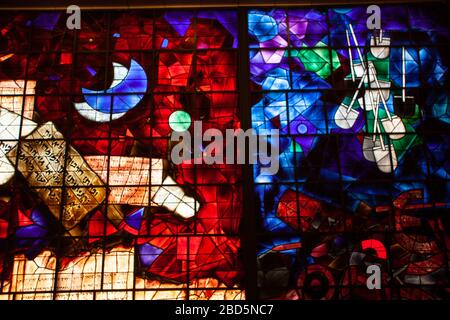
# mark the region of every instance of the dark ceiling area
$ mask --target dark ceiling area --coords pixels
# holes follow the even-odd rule
[[[77,5],[85,9],[101,9],[105,8],[116,9],[139,8],[184,8],[207,7],[252,7],[275,6],[288,6],[292,7],[303,6],[332,5],[365,4],[376,4],[380,5],[384,4],[407,3],[430,2],[421,0],[385,0],[381,1],[367,0],[317,0],[313,1],[295,0],[263,1],[265,0],[160,0],[156,1],[142,0],[52,0],[41,1],[19,0],[2,0],[0,3],[0,9],[5,10],[36,9],[49,9],[60,10],[65,8],[70,5]],[[450,3],[448,0],[433,1],[433,2]]]

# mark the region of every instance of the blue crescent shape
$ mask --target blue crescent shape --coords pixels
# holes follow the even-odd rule
[[[143,68],[136,61],[132,59],[128,72],[123,80],[107,89],[100,91],[95,91],[84,88],[82,90],[86,103],[94,110],[108,115],[113,114],[121,114],[121,116],[128,111],[136,106],[142,99],[147,89],[147,77]]]

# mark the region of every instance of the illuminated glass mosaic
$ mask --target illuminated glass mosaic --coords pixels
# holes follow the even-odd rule
[[[2,298],[9,299],[242,299],[244,295],[239,279],[243,276],[238,259],[240,243],[238,232],[242,210],[241,171],[237,166],[173,164],[170,160],[171,130],[189,130],[191,120],[202,119],[206,131],[208,125],[223,130],[239,126],[236,86],[237,13],[228,11],[178,11],[162,12],[146,11],[141,12],[83,12],[81,31],[68,31],[65,26],[65,15],[58,13],[2,14],[0,20],[2,38],[0,95],[1,150],[0,271],[2,275]]]
[[[260,218],[258,258],[258,286],[262,298],[296,299],[448,299],[448,262],[449,226],[448,211],[450,190],[448,152],[449,99],[448,52],[449,34],[444,17],[439,17],[431,8],[398,6],[382,7],[382,30],[368,30],[366,7],[340,8],[250,10],[248,18],[250,73],[252,84],[252,126],[260,132],[277,127],[282,134],[280,144],[280,172],[272,176],[261,173],[259,166],[255,168],[255,189],[259,197]],[[366,268],[375,264],[381,271],[381,290],[368,290]]]
[[[381,30],[368,30],[366,6],[205,10],[82,11],[81,30],[68,30],[63,12],[0,12],[0,299],[232,299],[403,299],[420,300],[449,298],[450,219],[448,215],[450,192],[450,140],[449,31],[444,10],[433,6],[382,6]],[[279,129],[279,171],[272,175],[261,162],[250,167],[239,164],[207,164],[199,153],[177,165],[171,157],[173,132],[193,132],[197,120],[202,122],[202,135],[208,130],[253,129],[259,134]],[[367,287],[368,270],[375,265],[381,272],[381,289],[372,290]],[[205,143],[194,146],[206,152]]]

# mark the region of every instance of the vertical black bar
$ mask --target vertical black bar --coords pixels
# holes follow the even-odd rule
[[[245,274],[244,281],[244,285],[246,292],[246,299],[251,300],[258,299],[257,280],[256,249],[256,222],[255,201],[253,175],[253,166],[247,161],[243,168],[243,214],[240,227],[242,260]],[[245,130],[251,128],[250,84],[249,67],[248,36],[248,25],[247,10],[244,8],[238,8],[238,54],[239,58],[238,65],[238,79],[239,105],[242,127]],[[247,142],[246,150],[249,150]]]
[[[448,27],[450,27],[450,0],[447,0],[447,14],[448,20],[447,18]]]

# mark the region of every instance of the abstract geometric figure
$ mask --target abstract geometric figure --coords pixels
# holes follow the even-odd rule
[[[290,121],[289,127],[285,127],[282,131],[282,133],[289,134],[293,136],[295,142],[301,146],[301,150],[306,154],[308,154],[312,147],[316,138],[314,135],[317,133],[317,129],[308,119],[301,115]]]
[[[178,11],[172,12],[169,11],[164,14],[164,17],[171,26],[176,30],[179,35],[180,36],[184,36],[189,28],[189,27],[194,16],[193,12],[188,11],[180,12],[176,12]]]
[[[20,115],[10,111],[0,106],[0,185],[6,184],[11,179],[15,172],[14,166],[7,157],[8,152],[12,149],[16,147],[21,137],[25,137],[31,133],[38,125],[34,122],[27,119],[23,119]],[[10,105],[8,109],[14,109]]]
[[[276,64],[280,63],[282,61],[283,57],[285,54],[285,50],[281,49],[279,50],[274,51],[272,50],[261,50],[261,54],[263,59],[265,63]]]
[[[160,55],[158,73],[158,83],[161,85],[168,85],[180,87],[186,86],[188,82],[190,73],[192,68],[192,60],[193,56],[189,53],[169,52],[162,52]]]
[[[171,129],[177,132],[183,132],[187,130],[190,126],[192,121],[190,116],[189,113],[179,110],[172,113],[169,118],[169,125]]]
[[[49,251],[45,251],[31,261],[21,254],[14,256],[11,281],[5,281],[1,297],[6,299],[27,300],[128,300],[133,299],[133,290],[137,289],[135,299],[152,300],[171,299],[188,299],[188,294],[184,284],[168,283],[158,280],[151,280],[133,276],[133,270],[138,262],[135,256],[137,252],[132,248],[116,248],[109,250],[101,250],[90,255],[86,254],[77,256],[56,271],[56,256]],[[228,286],[212,278],[202,278],[197,280],[193,280],[188,284],[193,290],[189,295],[189,299],[244,299],[243,291],[234,286]],[[207,293],[203,292],[205,287],[210,288]]]
[[[290,89],[289,78],[289,74],[287,70],[282,68],[274,68],[268,72],[266,77],[262,84],[262,89],[265,90],[283,90]]]
[[[288,10],[287,13],[289,17],[289,22],[290,40],[293,47],[306,47],[311,48],[316,46],[320,42],[324,43],[328,41],[327,37],[328,33],[326,17],[322,12],[313,9],[311,10],[307,9],[305,10]]]
[[[305,272],[302,272],[297,281],[298,290],[300,299],[305,300],[328,300],[332,299],[335,293],[335,281],[333,276],[331,272],[326,268],[320,265],[310,265],[306,267]]]
[[[380,59],[385,59],[389,56],[390,52],[390,42],[391,42],[389,37],[384,37],[382,31],[381,29],[380,32],[380,37],[372,36],[370,40],[371,52],[373,54],[375,58]]]
[[[249,33],[253,35],[257,38],[259,42],[267,41],[273,39],[278,33],[278,26],[274,18],[269,15],[256,13],[249,13],[248,17],[248,21]]]
[[[361,242],[361,246],[363,250],[371,249],[375,251],[377,256],[382,259],[386,259],[387,255],[385,245],[384,247],[383,243],[376,239],[366,239],[368,240],[364,240]]]
[[[450,124],[450,99],[448,95],[442,94],[437,97],[436,96],[436,101],[433,105],[432,113],[435,118],[439,120]]]
[[[124,204],[142,206],[154,205],[165,207],[184,219],[192,218],[200,207],[199,203],[193,198],[186,195],[183,191],[170,176],[163,178],[165,174],[162,159],[154,159],[134,157],[109,156],[85,156],[85,160],[96,174],[100,176],[103,181],[108,181],[110,186],[110,193],[108,198],[109,204]]]
[[[19,220],[18,227],[15,232],[17,245],[20,248],[26,248],[26,253],[27,258],[32,259],[37,256],[44,247],[48,244],[48,240],[44,239],[48,236],[49,231],[48,228],[48,222],[44,214],[38,209],[33,209],[29,215],[29,219],[25,214],[18,210]]]
[[[50,121],[40,126],[27,136],[21,144],[13,148],[8,152],[7,157],[11,162],[18,158],[17,169],[26,180],[28,184],[39,196],[58,220],[61,216],[62,225],[68,230],[74,228],[90,212],[101,204],[106,197],[106,192],[104,184],[96,174],[92,171],[79,153],[72,147],[67,147],[62,135]],[[63,198],[65,204],[61,211],[61,202]],[[63,193],[63,180],[66,188]],[[64,165],[68,160],[69,166]]]
[[[337,126],[343,129],[349,129],[353,127],[360,114],[358,111],[353,109],[350,105],[348,106],[344,104],[341,104],[339,108],[337,110],[335,115],[334,116],[334,120]]]
[[[341,66],[340,63],[337,52],[335,50],[331,50],[331,65],[330,62],[330,53],[328,47],[323,43],[319,42],[315,47],[311,48],[306,47],[299,50],[297,49],[290,51],[292,57],[298,57],[304,65],[306,70],[316,73],[319,76],[324,79],[328,78],[332,72],[336,71]]]
[[[118,119],[126,114],[126,112],[134,108],[143,98],[143,94],[147,89],[147,77],[143,68],[135,60],[131,59],[131,63],[129,69],[116,62],[113,61],[114,79],[109,88],[102,91],[95,91],[84,88],[82,90],[86,102],[80,103],[74,103],[74,106],[82,116],[89,120],[97,122],[106,122]]]
[[[61,14],[56,12],[48,12],[44,13],[40,13],[34,20],[33,19],[32,26],[46,30],[53,31],[58,21]]]
[[[150,267],[152,264],[158,257],[163,251],[163,250],[152,245],[148,243],[145,243],[138,248],[139,252],[140,263],[141,263],[143,267]]]
[[[26,82],[23,80],[8,81],[2,80],[4,81],[0,81],[0,106],[14,113],[21,115],[26,118],[30,120],[33,118],[35,93],[36,81],[34,80],[27,80]]]

